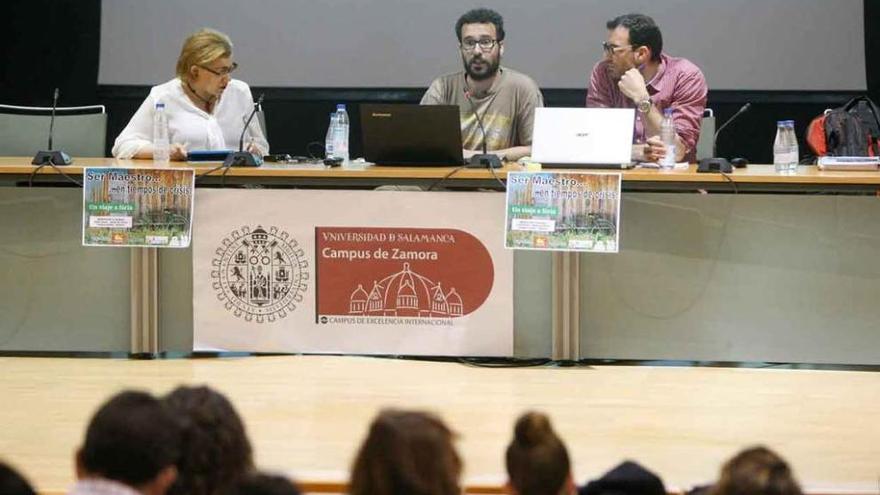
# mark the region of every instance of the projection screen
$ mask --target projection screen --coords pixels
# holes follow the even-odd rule
[[[426,87],[436,75],[461,69],[454,24],[460,14],[475,6],[493,7],[504,16],[507,35],[503,64],[531,75],[542,88],[584,88],[592,65],[602,57],[601,42],[606,38],[605,20],[633,10],[651,15],[662,29],[667,54],[689,58],[703,69],[711,89],[740,90],[862,90],[866,89],[863,0],[543,0],[488,0],[478,4],[455,0],[150,0],[105,0],[102,5],[102,30],[99,83],[107,85],[153,85],[172,78],[181,43],[187,34],[206,25],[230,34],[235,46],[235,58],[242,66],[237,76],[255,86],[282,87]]]

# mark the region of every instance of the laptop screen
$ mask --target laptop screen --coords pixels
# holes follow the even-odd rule
[[[360,109],[364,156],[367,161],[382,165],[427,166],[446,166],[461,165],[463,161],[460,115],[459,107],[454,105],[375,104],[361,104]]]
[[[587,108],[537,108],[535,114],[532,151],[532,157],[535,161],[545,164],[569,165],[573,167],[580,165],[622,165],[632,163],[632,142],[635,114],[635,109]]]

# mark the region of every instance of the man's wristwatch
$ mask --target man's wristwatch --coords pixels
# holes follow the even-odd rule
[[[649,97],[639,101],[636,105],[638,111],[643,114],[647,114],[651,109],[653,105]]]

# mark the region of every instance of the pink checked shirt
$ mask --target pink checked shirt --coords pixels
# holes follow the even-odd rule
[[[695,161],[696,146],[699,136],[703,112],[706,104],[708,88],[704,76],[698,67],[688,60],[661,54],[661,62],[657,73],[653,79],[647,82],[647,89],[653,104],[662,112],[665,108],[673,107],[673,118],[677,133],[688,149],[685,159],[691,162]],[[606,71],[607,60],[603,60],[595,65],[592,71],[586,103],[586,107],[635,108],[635,103],[621,93],[616,82],[611,80]],[[642,115],[636,111],[636,118],[633,143],[643,143],[646,139]]]

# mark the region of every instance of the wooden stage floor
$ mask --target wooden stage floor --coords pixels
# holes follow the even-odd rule
[[[124,388],[140,388],[163,394],[179,384],[210,384],[228,395],[244,417],[261,468],[282,472],[304,481],[344,481],[354,453],[372,416],[383,406],[428,409],[441,415],[460,436],[458,447],[466,463],[465,481],[474,484],[500,484],[504,482],[503,453],[515,419],[522,411],[532,408],[548,412],[571,451],[577,483],[593,478],[625,458],[637,459],[662,475],[670,491],[713,480],[722,461],[746,446],[763,442],[790,460],[804,487],[813,492],[877,493],[880,488],[880,373],[836,371],[606,366],[595,367],[490,369],[450,363],[330,356],[288,356],[144,361],[70,358],[0,358],[0,456],[23,471],[41,492],[64,491],[73,480],[72,454],[81,441],[85,424],[96,407],[111,394]]]

